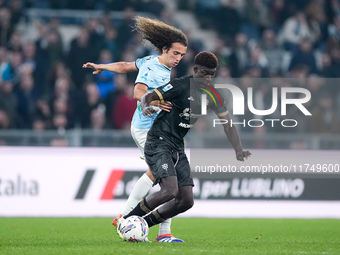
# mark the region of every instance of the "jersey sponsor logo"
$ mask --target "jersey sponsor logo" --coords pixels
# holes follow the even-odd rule
[[[202,115],[200,114],[195,114],[191,112],[193,111],[189,108],[185,108],[182,113],[179,114],[180,117],[184,117],[187,121],[188,120],[191,118],[198,118]]]
[[[174,87],[170,84],[166,85],[166,86],[162,88],[163,92],[166,92],[173,88]]]
[[[179,125],[180,127],[187,128],[191,128],[193,125],[180,122]]]
[[[162,168],[167,171],[168,167],[168,164],[164,163],[166,164],[162,164]]]
[[[183,113],[180,113],[179,116],[182,117],[183,117],[187,120],[189,120],[189,119],[191,115],[191,109],[189,108],[185,108],[183,111]]]
[[[191,95],[188,99],[190,101],[194,101],[194,99]]]
[[[145,81],[147,81],[149,74],[150,73],[146,72],[141,76],[141,80],[142,79]]]

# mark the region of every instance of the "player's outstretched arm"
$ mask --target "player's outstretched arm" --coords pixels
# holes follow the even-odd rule
[[[141,106],[143,114],[145,117],[150,116],[154,115],[152,114],[158,112],[158,109],[156,109],[152,107],[150,107],[150,103],[153,101],[157,100],[159,101],[160,99],[158,95],[155,91],[150,91],[152,92],[146,93],[143,97],[142,95],[141,102]]]
[[[222,120],[227,120],[226,124],[223,124],[224,130],[225,133],[229,141],[232,145],[235,151],[237,160],[242,161],[244,161],[245,157],[246,159],[252,154],[248,151],[243,151],[243,150],[240,138],[237,130],[235,126],[233,125],[231,126],[230,124],[231,120],[229,114],[225,115],[227,116],[220,116],[219,118]]]
[[[90,62],[88,62],[82,65],[83,68],[91,68],[96,70],[92,72],[94,73],[92,74],[99,74],[103,72],[101,71],[108,71],[123,74],[121,73],[126,73],[138,70],[135,64],[135,62],[118,62],[106,64],[97,64]]]

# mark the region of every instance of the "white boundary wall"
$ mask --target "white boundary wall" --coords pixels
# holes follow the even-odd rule
[[[137,148],[74,148],[0,147],[0,217],[41,217],[63,217],[67,216],[78,217],[90,217],[94,216],[111,217],[118,215],[122,210],[125,204],[126,199],[108,199],[120,190],[120,182],[119,177],[112,177],[113,171],[141,171],[141,175],[146,169],[145,162],[139,159],[140,153]],[[340,218],[340,201],[312,201],[270,200],[218,200],[196,200],[194,207],[180,216],[187,217],[233,217],[238,218],[242,217],[251,218]],[[85,183],[84,179],[87,170],[95,170],[95,174]],[[81,199],[75,199],[80,190],[83,183],[83,194],[80,195]],[[298,157],[296,150],[291,156]],[[276,153],[282,154],[282,150]]]

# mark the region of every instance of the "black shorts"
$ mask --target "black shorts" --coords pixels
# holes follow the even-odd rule
[[[150,167],[152,173],[155,178],[154,185],[160,183],[161,179],[170,176],[177,176],[178,185],[179,187],[188,186],[194,186],[190,171],[190,166],[187,158],[184,151],[175,151],[167,144],[163,141],[159,141],[151,142],[147,140],[144,148],[144,152],[146,161]]]

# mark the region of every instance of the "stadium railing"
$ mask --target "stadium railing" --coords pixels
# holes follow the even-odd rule
[[[0,146],[57,146],[80,147],[136,147],[129,130],[104,130],[98,131],[79,129],[74,129],[70,130],[63,130],[59,131],[55,130],[42,131],[24,130],[0,130]],[[241,139],[244,148],[280,149],[327,149],[336,150],[340,149],[340,137],[328,134],[289,133],[268,133],[261,135],[251,132],[240,132]],[[219,133],[210,131],[203,134],[204,135],[189,134],[187,138],[188,147],[203,148],[230,148],[229,142]]]

